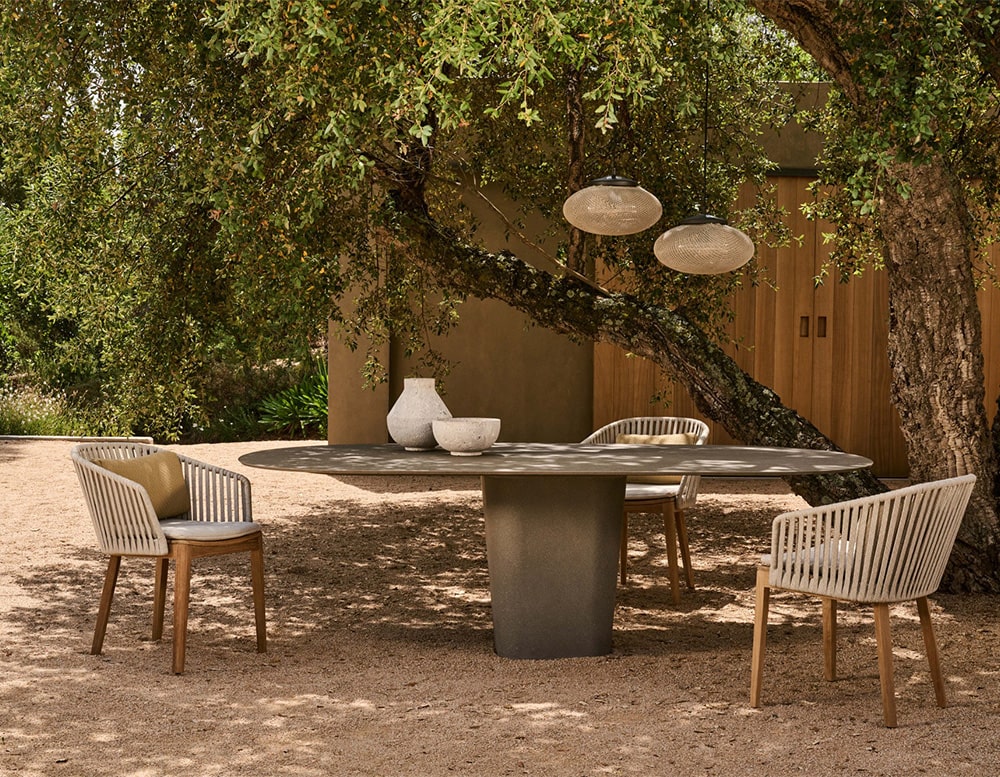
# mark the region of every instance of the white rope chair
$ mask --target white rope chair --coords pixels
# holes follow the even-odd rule
[[[91,653],[96,655],[101,653],[122,556],[156,557],[152,638],[158,641],[162,636],[169,560],[175,560],[173,628],[173,673],[181,674],[184,669],[192,558],[249,551],[258,652],[266,652],[262,526],[252,520],[249,480],[242,475],[152,446],[134,443],[104,442],[74,446],[71,456],[82,487],[101,550],[110,555],[101,598]],[[158,514],[161,480],[155,483],[144,475],[133,475],[129,469],[159,460],[143,458],[160,454],[164,467],[175,473],[172,498],[181,498],[181,512],[166,516]],[[107,467],[119,468],[140,479],[116,473]],[[169,513],[179,508],[165,508]]]
[[[880,495],[782,514],[773,520],[770,556],[764,556],[757,577],[750,699],[751,707],[760,707],[770,589],[783,589],[822,597],[823,609],[824,679],[836,680],[836,601],[848,601],[873,605],[884,722],[888,728],[896,725],[889,604],[916,600],[938,707],[947,705],[927,598],[939,586],[975,482],[973,474],[903,488]]]
[[[685,511],[695,505],[700,479],[698,475],[686,475],[681,477],[661,476],[631,478],[627,480],[620,552],[620,578],[623,585],[627,580],[628,525],[630,513],[661,513],[663,518],[672,598],[675,605],[680,603],[680,592],[677,550],[679,544],[687,587],[694,590],[694,581],[690,558]],[[705,423],[695,418],[647,416],[623,419],[607,424],[590,435],[580,444],[607,444],[646,441],[641,438],[672,438],[672,444],[705,444],[710,430]],[[656,444],[671,444],[664,440],[648,440]]]

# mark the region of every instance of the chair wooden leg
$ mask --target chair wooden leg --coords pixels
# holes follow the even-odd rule
[[[173,664],[172,669],[175,674],[183,673],[185,660],[186,642],[192,559],[192,548],[183,542],[175,542],[173,546],[175,558],[174,604],[173,621]]]
[[[622,527],[620,541],[620,582],[623,586],[627,581],[628,544],[628,536],[629,520],[628,513],[624,511],[622,521]]]
[[[828,681],[835,681],[837,676],[836,667],[837,641],[837,601],[828,597],[822,597],[823,646],[824,650],[824,679]]]
[[[663,504],[663,518],[668,559],[668,569],[670,581],[672,600],[675,605],[681,604],[678,562],[678,545],[673,500],[666,500]]]
[[[694,590],[695,588],[693,573],[689,548],[685,514],[683,510],[675,509],[675,517],[676,527],[681,557],[685,572],[686,584],[689,590]]]
[[[250,551],[252,585],[255,616],[257,647],[257,653],[265,653],[267,649],[266,644],[266,627],[264,581],[263,542],[259,540],[258,545]]]
[[[111,555],[109,561],[105,576],[91,651],[91,655],[97,655],[101,653],[108,622],[113,598],[121,563],[121,555]]]
[[[152,637],[153,641],[158,641],[162,638],[164,618],[169,561],[169,557],[157,558],[155,563],[153,616]]]
[[[931,621],[929,603],[927,597],[922,597],[916,600],[922,629],[926,652],[929,664],[937,705],[941,708],[947,707],[947,698],[943,678],[940,667],[939,656]]]
[[[754,626],[751,666],[750,705],[755,708],[760,707],[761,690],[766,644],[766,630],[768,614],[770,590],[769,585],[769,567],[761,566],[757,569]]]
[[[889,606],[885,604],[875,604],[874,608],[876,637],[884,722],[887,727],[891,728],[896,727],[897,723],[894,690],[892,645],[889,618]]]

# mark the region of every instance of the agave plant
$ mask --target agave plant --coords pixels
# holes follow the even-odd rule
[[[319,360],[303,376],[299,383],[267,398],[260,403],[260,424],[269,431],[294,436],[300,433],[303,437],[314,436],[324,436],[326,432],[328,408],[328,371],[325,361]]]

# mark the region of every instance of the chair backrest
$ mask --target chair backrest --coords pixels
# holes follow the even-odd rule
[[[663,435],[680,434],[697,435],[695,444],[701,445],[707,443],[709,428],[702,420],[686,417],[658,416],[646,416],[621,419],[605,425],[583,440],[581,444],[614,444],[619,435]],[[701,475],[686,475],[679,478],[674,499],[676,507],[681,510],[686,510],[696,503]],[[649,482],[648,478],[629,481],[632,482]]]
[[[109,554],[132,555],[164,555],[168,553],[168,544],[147,492],[141,485],[111,472],[95,462],[107,459],[129,459],[152,454],[160,450],[156,446],[134,443],[119,443],[101,442],[83,444],[73,447],[71,455],[85,498],[101,550]]]
[[[702,420],[686,417],[654,416],[621,419],[610,423],[597,430],[583,440],[581,444],[613,444],[619,434],[655,435],[674,434],[698,434],[697,444],[705,444],[709,434],[709,428]]]
[[[851,601],[870,603],[886,603],[916,599],[933,593],[939,586],[976,479],[973,474],[911,486],[874,496],[782,514],[773,520],[769,582],[773,586]]]
[[[94,462],[110,459],[130,459],[155,453],[164,449],[151,445],[126,442],[97,442],[78,445],[73,448],[71,456],[80,481],[101,549],[106,553],[126,555],[165,555],[168,551],[168,545],[147,492],[140,484],[111,472]],[[190,498],[190,512],[179,517],[200,521],[253,521],[249,481],[242,475],[178,454]]]

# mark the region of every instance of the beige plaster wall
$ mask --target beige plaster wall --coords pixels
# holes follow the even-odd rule
[[[502,418],[501,441],[577,442],[590,432],[593,398],[593,346],[572,344],[567,338],[537,327],[529,328],[524,316],[500,302],[471,300],[462,307],[462,322],[459,329],[442,342],[442,348],[453,361],[453,370],[442,382],[439,392],[454,416],[487,416]],[[390,392],[394,398],[401,392],[403,377],[424,376],[398,353],[393,353]]]
[[[593,345],[577,344],[562,336],[532,325],[524,315],[495,300],[470,299],[460,307],[461,322],[445,337],[432,342],[454,365],[439,390],[454,416],[488,416],[502,418],[501,441],[577,442],[591,432],[593,397]],[[389,365],[389,383],[373,391],[363,388],[359,369],[364,360],[363,347],[352,353],[338,341],[331,328],[329,364],[330,368],[329,443],[387,442],[385,415],[402,389],[404,377],[429,377],[396,347],[385,348],[382,357]],[[556,239],[532,246],[517,237],[489,203],[472,195],[465,200],[481,222],[480,238],[488,250],[509,250],[538,266],[552,266],[546,252],[555,250]],[[496,189],[486,193],[491,203],[509,214],[516,208]],[[532,241],[547,226],[538,218],[525,225]]]
[[[761,144],[768,157],[779,166],[778,175],[811,174],[815,169],[817,156],[821,152],[823,143],[822,136],[814,132],[808,132],[794,119],[781,128],[764,134],[761,139]],[[794,96],[798,111],[814,111],[825,105],[829,91],[829,85],[822,83],[808,84],[789,83],[781,85],[783,89]]]
[[[453,415],[488,415],[502,418],[502,441],[578,441],[594,429],[594,345],[572,343],[569,339],[530,325],[528,318],[497,301],[471,300],[461,308],[461,324],[446,338],[434,343],[455,364],[441,391]],[[330,418],[328,438],[331,443],[386,442],[385,416],[401,390],[404,376],[426,377],[394,347],[383,348],[382,358],[389,366],[390,382],[373,390],[363,388],[359,370],[364,358],[363,347],[353,354],[330,333]],[[528,219],[524,229],[531,242],[522,241],[497,212],[515,214],[516,207],[496,189],[486,191],[487,200],[470,193],[464,201],[482,223],[481,239],[488,250],[508,249],[537,266],[550,268],[559,235],[542,242],[538,237],[550,226],[540,218]],[[794,122],[762,139],[766,150],[781,168],[779,175],[807,174],[813,167],[821,144],[818,135],[806,133]],[[816,108],[826,100],[826,84],[787,84],[802,109]]]
[[[390,405],[388,384],[382,384],[373,389],[364,387],[361,371],[367,356],[367,343],[359,343],[356,351],[352,351],[339,340],[335,325],[331,322],[329,326],[328,370],[329,374],[328,395],[328,443],[381,443],[387,441],[385,418]],[[388,359],[389,348],[381,348],[381,360]]]

